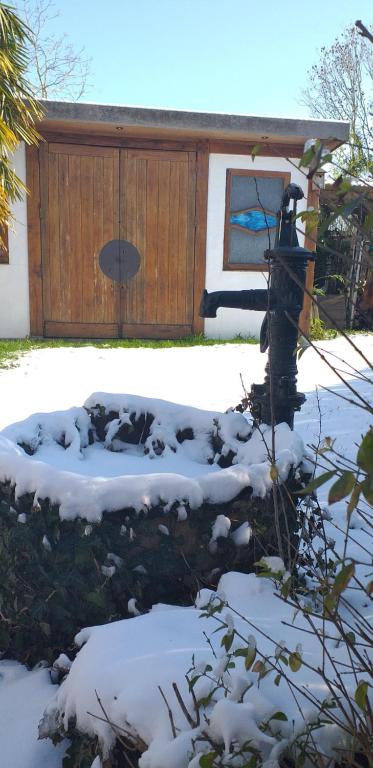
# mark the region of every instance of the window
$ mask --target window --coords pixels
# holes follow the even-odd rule
[[[8,228],[0,228],[0,264],[9,264],[8,236]]]
[[[277,223],[276,214],[280,207],[284,190],[290,182],[290,173],[227,169],[224,250],[224,270],[253,270],[262,271],[268,268],[263,254],[269,247],[269,240],[272,248],[274,244]]]

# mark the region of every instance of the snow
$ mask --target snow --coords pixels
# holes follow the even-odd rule
[[[226,538],[229,534],[231,526],[231,520],[227,517],[223,515],[218,515],[213,525],[212,530],[212,540],[215,541],[220,537]]]
[[[264,743],[271,744],[275,744],[275,739],[268,736],[258,729],[255,719],[255,710],[254,705],[250,703],[240,704],[228,699],[220,699],[214,708],[211,718],[211,735],[218,743],[224,740],[224,746],[228,754],[231,742],[235,741],[241,746],[250,739],[255,747],[260,748]]]
[[[240,547],[248,545],[252,535],[252,531],[251,527],[247,521],[243,522],[232,534],[232,538],[236,546]]]
[[[22,421],[6,427],[0,434],[0,480],[15,484],[16,497],[32,492],[36,501],[46,498],[58,505],[61,519],[73,519],[79,516],[90,522],[100,522],[103,513],[128,508],[144,511],[161,503],[167,512],[175,503],[194,509],[200,507],[203,502],[220,503],[229,501],[250,485],[255,496],[264,497],[272,486],[267,446],[270,440],[270,429],[264,425],[253,431],[250,422],[241,413],[208,411],[149,398],[99,392],[91,395],[82,407],[48,413],[37,413]],[[302,439],[284,423],[276,426],[276,462],[280,479],[285,480],[291,466],[298,466],[305,454]],[[131,424],[130,414],[137,418],[150,414],[154,417],[143,445],[132,445],[117,439],[116,435],[123,424]],[[89,444],[88,436],[94,426],[86,409],[99,413],[119,413],[106,426],[105,442]],[[232,454],[234,466],[222,469],[217,464],[221,454],[214,455],[211,438],[216,435],[222,440],[221,456]],[[192,429],[193,437],[180,443],[176,436],[187,428]],[[23,445],[34,452],[31,456],[25,452]]]
[[[34,670],[30,672],[22,665],[13,661],[0,661],[0,763],[3,768],[61,768],[62,760],[66,747],[66,741],[54,747],[52,742],[37,741],[37,729],[41,714],[53,694],[55,687],[51,685],[48,669],[43,668]]]
[[[259,562],[267,569],[273,574],[277,574],[285,572],[285,566],[282,558],[275,556],[263,556]]]
[[[81,647],[67,677],[46,709],[42,729],[53,729],[62,724],[67,729],[69,720],[75,718],[79,729],[99,738],[105,756],[115,740],[112,728],[101,719],[102,713],[96,691],[111,723],[126,724],[129,732],[149,745],[139,762],[140,768],[188,768],[191,740],[207,729],[205,722],[191,730],[175,697],[172,684],[176,682],[188,711],[194,716],[193,703],[184,678],[193,656],[197,670],[202,673],[208,663],[212,668],[210,676],[223,679],[228,692],[226,699],[222,690],[216,692],[216,700],[211,705],[209,733],[215,741],[224,743],[226,750],[233,737],[240,745],[251,738],[269,760],[277,742],[271,735],[262,733],[258,725],[278,711],[286,712],[287,722],[276,723],[276,728],[281,727],[283,738],[292,737],[293,723],[299,728],[298,708],[292,697],[284,696],[284,684],[276,688],[271,675],[263,679],[258,690],[254,672],[245,672],[242,659],[236,658],[236,669],[226,670],[227,656],[220,646],[220,635],[213,634],[218,626],[213,618],[201,618],[201,611],[193,608],[174,608],[170,610],[165,606],[159,606],[148,614],[102,626],[82,630],[76,637],[76,643]],[[305,624],[301,616],[292,628],[285,627],[282,622],[293,623],[293,609],[285,605],[273,594],[273,583],[268,579],[257,578],[254,574],[228,573],[221,578],[217,592],[230,605],[231,613],[223,618],[232,632],[233,624],[243,637],[247,637],[249,627],[241,617],[245,616],[256,627],[257,643],[265,654],[274,653],[274,644],[267,637],[274,637],[276,642],[302,652],[306,662],[315,658],[315,637],[299,632]],[[308,668],[303,668],[296,681],[318,693],[319,681]],[[213,684],[202,676],[194,688],[197,698],[207,695]],[[174,740],[166,707],[162,702],[159,685],[172,709],[175,727],[180,734]],[[331,642],[334,656],[343,659],[345,651]],[[308,701],[299,694],[300,706],[309,708]],[[210,637],[216,658],[207,644],[204,633]],[[240,646],[235,638],[233,649]],[[302,650],[298,638],[302,637]]]
[[[0,759],[6,768],[61,768],[64,745],[55,748],[49,741],[36,741],[36,724],[45,709],[50,717],[77,715],[81,727],[98,735],[107,749],[112,742],[112,730],[91,714],[102,716],[95,694],[96,689],[114,722],[126,720],[149,746],[141,759],[141,768],[187,768],[198,727],[191,730],[175,698],[172,683],[176,682],[190,712],[194,711],[184,676],[193,657],[203,670],[208,662],[216,673],[221,674],[227,659],[220,645],[220,633],[211,635],[216,626],[213,618],[200,618],[201,610],[215,594],[204,588],[192,608],[158,605],[148,614],[139,617],[133,604],[134,618],[83,630],[77,638],[81,647],[62,686],[51,686],[46,669],[27,671],[21,665],[7,661],[0,662],[0,712]],[[266,358],[256,346],[217,346],[205,348],[173,349],[96,350],[92,348],[38,350],[24,357],[19,367],[0,372],[3,408],[0,414],[1,429],[33,414],[67,410],[83,403],[93,391],[125,391],[152,398],[178,400],[189,406],[222,412],[239,401],[242,394],[239,374],[243,372],[246,387],[262,380]],[[314,637],[301,632],[301,621],[274,594],[274,585],[268,578],[232,573],[221,576],[217,595],[229,602],[231,616],[237,629],[243,626],[235,611],[247,618],[251,626],[244,624],[245,638],[252,634],[263,653],[275,651],[266,635],[294,650],[301,642],[303,659],[317,662],[318,645]],[[298,389],[307,393],[307,401],[296,418],[297,439],[307,444],[318,442],[321,421],[321,434],[336,437],[339,451],[346,456],[355,457],[357,443],[370,424],[365,411],[348,406],[346,402],[316,385],[326,386],[347,397],[351,394],[312,349],[306,351],[299,363]],[[270,675],[248,690],[240,704],[247,681],[258,677],[245,671],[238,657],[236,670],[230,670],[228,699],[218,698],[211,713],[214,736],[225,745],[234,736],[239,742],[248,731],[260,744],[267,759],[275,762],[278,742],[273,746],[257,728],[261,721],[277,711],[286,711],[288,722],[276,722],[276,729],[285,740],[298,717],[295,705],[282,683],[276,688]],[[49,465],[48,476],[36,467],[46,463],[28,457],[8,439],[1,461],[1,472],[9,454],[12,467],[24,471],[23,461],[34,468],[28,482],[37,480],[40,496],[56,483],[55,472],[73,481],[97,482],[95,497],[120,479],[115,475],[97,479],[96,473],[78,474],[77,463],[86,464],[86,460],[76,459],[75,470]],[[343,362],[338,364],[352,375],[349,364],[368,374],[365,364],[342,338],[320,344],[334,363],[338,355]],[[217,486],[218,477],[230,491],[245,480],[244,463],[225,470],[216,470],[202,475],[209,494],[223,493]],[[319,497],[325,507],[326,533],[340,545],[343,540],[345,502],[332,506],[332,518],[326,507],[327,487],[320,488]],[[324,692],[303,666],[296,679],[322,697]],[[355,341],[369,360],[373,358],[373,336],[356,336]],[[172,708],[178,735],[173,740],[167,710],[159,691],[159,684]],[[283,473],[291,460],[286,434],[278,436],[278,444],[283,452]],[[365,543],[364,523],[353,515],[352,522],[355,541]],[[331,726],[317,734],[328,750],[336,736]],[[362,379],[353,383],[363,397],[371,398],[371,383]],[[138,479],[148,499],[154,491],[150,474]],[[343,660],[343,646],[331,639],[328,644],[334,656]],[[186,514],[184,489],[177,491],[180,517]],[[218,659],[214,658],[203,633],[210,634]],[[265,564],[278,574],[282,569],[273,559]],[[206,680],[201,677],[195,691],[201,696]],[[244,453],[250,442],[242,445],[241,462],[251,460]],[[350,556],[358,554],[357,544],[351,543]],[[189,488],[196,476],[184,476]],[[198,755],[188,768],[199,766]],[[364,566],[358,566],[359,575],[365,575]],[[63,500],[62,481],[57,490]],[[158,472],[163,460],[155,459]],[[310,703],[304,702],[305,711],[310,712]],[[94,515],[100,516],[100,501]],[[266,485],[265,472],[259,481]],[[101,766],[97,758],[94,768]]]

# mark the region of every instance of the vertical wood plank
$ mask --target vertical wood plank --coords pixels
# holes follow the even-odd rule
[[[189,264],[193,268],[193,252],[188,254],[188,225],[193,223],[189,222],[188,199],[188,164],[179,164],[179,197],[178,220],[178,248],[172,266],[172,270],[174,277],[175,289],[172,293],[171,302],[171,309],[174,322],[177,322],[176,317],[182,323],[188,320],[191,322],[191,317],[187,318],[186,312],[187,292],[187,277]]]
[[[83,209],[81,219],[80,254],[82,266],[82,294],[84,297],[84,302],[82,307],[81,322],[89,322],[94,315],[97,322],[100,323],[104,321],[106,307],[105,294],[102,295],[102,300],[96,307],[96,299],[99,289],[98,271],[95,262],[95,251],[93,237],[93,229],[92,224],[95,214],[93,199],[94,163],[91,157],[81,156],[80,164],[81,193],[83,197],[82,204]],[[110,190],[106,190],[106,194],[110,194]]]
[[[186,260],[187,270],[185,304],[186,317],[193,319],[193,315],[194,299],[193,301],[195,267],[194,258],[195,238],[196,216],[196,156],[193,151],[187,154],[189,158],[188,165],[188,189],[187,193],[188,205],[188,222],[186,246],[187,251]]]
[[[157,298],[158,260],[159,217],[160,216],[159,205],[159,173],[158,160],[156,158],[147,160],[147,169],[146,203],[147,221],[146,265],[144,301],[144,323],[152,323],[156,322],[157,314]]]
[[[136,299],[133,305],[132,317],[134,322],[145,322],[146,312],[145,300],[146,302],[145,288],[148,272],[148,262],[147,258],[148,246],[148,225],[152,212],[147,200],[148,172],[148,161],[144,158],[139,158],[133,161],[135,170],[136,186],[136,192],[135,196],[136,206],[135,218],[136,222],[136,240],[141,259],[140,269],[138,273],[135,277],[134,286],[136,290]],[[131,293],[131,282],[128,286],[128,293]]]
[[[35,336],[43,336],[43,305],[42,272],[41,235],[40,206],[40,182],[39,149],[34,146],[26,146],[26,184],[28,189],[27,202],[28,253],[29,279],[30,328],[30,335]]]
[[[204,329],[204,320],[199,315],[199,310],[200,300],[202,292],[205,287],[206,269],[206,253],[207,219],[208,185],[209,163],[209,141],[203,141],[198,144],[197,153],[196,185],[195,234],[194,257],[194,276],[193,299],[193,333],[202,333]]]
[[[68,155],[60,154],[58,158],[59,177],[58,178],[58,205],[59,227],[59,238],[57,246],[58,250],[53,253],[53,260],[59,259],[60,267],[60,278],[61,282],[60,287],[61,294],[60,301],[61,302],[60,321],[71,320],[70,285],[73,275],[71,271],[69,256],[72,250],[70,220],[70,209],[66,202],[69,198],[69,170]]]
[[[82,256],[81,225],[82,197],[83,191],[81,185],[81,159],[80,155],[70,154],[68,158],[69,174],[69,199],[68,197],[71,241],[71,247],[70,251],[67,255],[68,260],[69,280],[69,284],[68,288],[70,296],[70,316],[69,318],[71,322],[82,322],[83,318],[83,279]],[[56,253],[56,262],[58,258],[58,253]],[[102,158],[98,161],[102,163]]]
[[[92,195],[92,222],[91,222],[93,242],[98,251],[104,243],[103,238],[103,214],[102,210],[103,202],[103,195],[102,162],[102,158],[96,155],[93,160],[92,167],[93,186]],[[95,292],[98,290],[98,283],[97,274],[95,270],[94,275],[95,281],[94,288]],[[100,321],[103,315],[100,312]]]
[[[175,278],[175,271],[169,261],[170,217],[172,219],[170,195],[170,167],[173,163],[166,161],[158,163],[158,226],[157,249],[157,275],[155,289],[155,312],[156,322],[160,324],[172,321],[172,316],[170,310],[170,297],[173,292],[173,285]]]
[[[169,240],[169,257],[168,266],[169,270],[168,283],[168,292],[167,301],[169,309],[168,312],[168,322],[172,322],[172,320],[175,316],[175,306],[177,299],[177,286],[174,286],[175,279],[172,279],[172,275],[176,273],[176,279],[179,283],[180,276],[178,270],[179,238],[179,215],[181,202],[180,197],[180,168],[178,164],[172,162],[170,165],[170,199],[172,202],[172,209],[170,213]]]

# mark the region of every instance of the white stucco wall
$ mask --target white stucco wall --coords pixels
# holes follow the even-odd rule
[[[23,199],[13,204],[13,222],[9,229],[9,264],[0,264],[0,338],[19,338],[27,336],[30,330],[29,309],[28,264],[27,219],[27,211],[26,194]],[[13,166],[18,176],[25,182],[26,178],[26,160],[25,146],[22,142],[15,152]]]
[[[223,259],[226,181],[226,172],[228,168],[270,171],[283,171],[291,173],[291,181],[302,187],[306,198],[298,204],[298,211],[304,210],[307,204],[306,200],[308,183],[304,174],[297,169],[298,160],[293,160],[294,164],[283,158],[265,157],[256,156],[254,163],[249,155],[210,154],[209,166],[206,263],[206,288],[209,292],[219,290],[237,290],[261,288],[267,288],[265,273],[245,271],[223,271]],[[209,318],[205,319],[205,335],[210,338],[232,338],[237,335],[258,337],[264,313],[258,312],[219,308],[216,319]],[[299,244],[303,246],[303,239],[299,234]]]

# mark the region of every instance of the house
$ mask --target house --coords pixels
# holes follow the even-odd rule
[[[348,123],[335,121],[307,120],[193,112],[148,108],[45,101],[45,116],[38,127],[44,139],[38,148],[19,146],[15,158],[15,171],[27,182],[29,196],[14,206],[14,228],[9,231],[9,251],[1,254],[0,275],[0,337],[118,338],[123,337],[175,338],[201,332],[212,338],[259,334],[262,314],[221,308],[216,319],[201,319],[198,312],[201,290],[266,288],[266,265],[262,253],[274,239],[276,215],[283,191],[290,180],[302,186],[305,196],[299,210],[316,203],[316,192],[298,165],[306,139],[319,138],[332,150],[348,138]],[[121,252],[125,269],[121,282],[113,279],[116,254]]]

